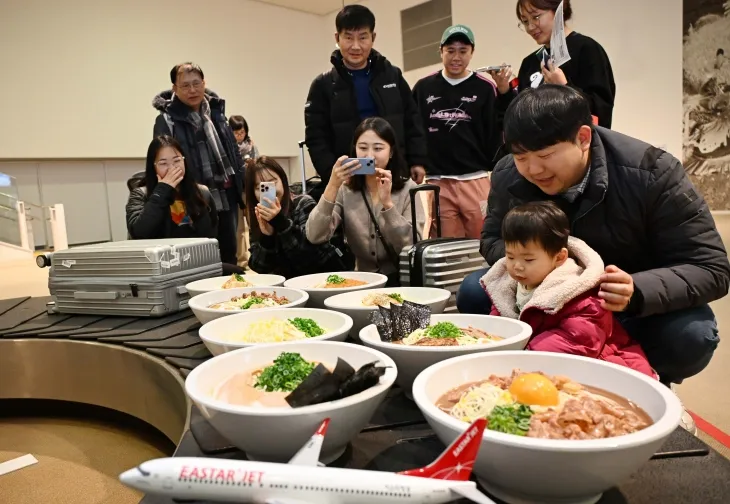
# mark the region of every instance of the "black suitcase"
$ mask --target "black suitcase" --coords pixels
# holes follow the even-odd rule
[[[452,294],[444,313],[456,312],[456,294],[464,278],[473,272],[488,267],[479,250],[479,240],[462,238],[441,238],[440,204],[439,199],[440,187],[430,184],[424,184],[410,190],[413,237],[413,245],[402,249],[399,260],[400,282],[402,286],[423,287],[434,287],[449,290]],[[422,204],[416,201],[416,195],[423,191],[434,191],[437,238],[418,241],[416,221],[416,204]]]

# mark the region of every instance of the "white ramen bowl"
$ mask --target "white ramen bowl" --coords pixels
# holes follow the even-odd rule
[[[351,271],[353,272],[335,272],[314,274],[296,277],[285,281],[284,286],[289,288],[300,289],[308,293],[310,297],[309,306],[313,308],[325,308],[325,299],[335,295],[347,292],[358,291],[383,287],[387,282],[387,276],[378,273],[374,273]],[[324,284],[330,275],[338,275],[344,278],[368,282],[366,284],[358,286],[341,288],[320,288],[314,286]]]
[[[598,502],[603,492],[622,483],[647,462],[679,424],[683,410],[680,401],[673,392],[658,381],[625,367],[595,359],[557,353],[513,352],[490,352],[458,357],[435,364],[419,374],[413,385],[414,400],[441,441],[448,445],[467,429],[468,425],[440,410],[435,404],[443,394],[460,385],[486,379],[491,375],[509,376],[515,367],[525,371],[541,371],[549,375],[563,375],[579,383],[599,388],[627,399],[643,409],[655,422],[650,426],[633,434],[597,440],[556,440],[531,438],[485,430],[474,471],[481,484],[496,497],[508,503],[586,504]]]
[[[353,325],[352,319],[347,315],[332,311],[307,308],[282,308],[273,310],[251,310],[216,319],[203,325],[199,331],[199,336],[213,356],[243,348],[268,344],[290,345],[288,344],[321,341],[345,341]],[[312,319],[326,331],[324,334],[306,339],[287,342],[250,343],[241,341],[231,341],[232,337],[250,324],[261,321],[273,319],[286,320],[298,317]]]
[[[249,459],[285,463],[307,442],[325,418],[331,419],[323,444],[320,460],[328,464],[341,456],[347,445],[367,424],[393,384],[397,374],[395,363],[382,353],[360,345],[339,342],[317,341],[282,345],[259,345],[229,352],[215,357],[201,364],[190,373],[185,382],[186,392],[212,426],[223,436],[246,453]],[[357,370],[363,365],[376,361],[388,368],[378,384],[358,394],[331,402],[297,408],[273,408],[233,405],[215,398],[214,390],[235,374],[266,367],[284,351],[300,353],[305,360],[321,362],[332,370],[339,356]]]
[[[190,296],[193,297],[208,292],[223,289],[223,285],[232,277],[228,276],[208,278],[199,280],[189,283],[185,286]],[[262,286],[282,286],[285,281],[285,277],[278,275],[245,273],[243,275],[246,281],[257,287]]]
[[[249,287],[211,291],[194,297],[189,300],[189,307],[202,325],[218,318],[239,313],[246,313],[250,311],[238,309],[232,310],[227,310],[210,308],[211,305],[229,300],[234,297],[238,297],[253,292],[270,294],[274,293],[278,296],[286,297],[290,302],[289,304],[272,307],[261,308],[250,310],[252,312],[277,310],[283,308],[293,308],[306,306],[309,298],[308,294],[304,291],[282,287]]]
[[[413,382],[421,371],[438,362],[455,357],[477,353],[510,350],[524,350],[532,334],[532,328],[524,322],[509,318],[484,315],[452,314],[431,315],[431,325],[440,322],[451,322],[460,327],[466,327],[471,326],[504,339],[494,343],[463,346],[431,347],[421,346],[409,346],[382,341],[376,326],[372,323],[360,331],[360,339],[362,343],[381,351],[393,359],[398,367],[398,374],[397,383],[404,391],[407,397],[412,398],[412,391]]]
[[[351,317],[353,321],[352,336],[357,339],[362,328],[370,324],[370,314],[377,310],[378,306],[364,306],[361,301],[370,294],[390,294],[397,293],[402,295],[404,299],[415,303],[430,306],[432,314],[441,314],[445,309],[451,294],[449,290],[429,287],[401,287],[397,288],[387,288],[371,289],[364,291],[358,291],[335,295],[326,299],[324,303],[327,308],[341,312]]]

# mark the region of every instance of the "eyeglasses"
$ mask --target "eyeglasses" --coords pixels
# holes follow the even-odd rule
[[[178,166],[176,167],[182,166],[185,158],[181,156],[172,159],[172,161],[162,161],[154,164],[158,167],[163,169],[167,169],[172,166]]]
[[[518,22],[518,28],[523,31],[527,31],[531,25],[536,27],[540,25],[540,18],[546,13],[540,13],[542,14],[535,15],[524,21]]]
[[[189,91],[192,89],[199,90],[202,86],[203,85],[202,81],[195,81],[191,83],[187,82],[179,86],[178,87],[184,91]]]

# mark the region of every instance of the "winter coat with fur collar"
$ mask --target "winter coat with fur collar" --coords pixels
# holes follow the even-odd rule
[[[613,313],[602,308],[598,295],[599,279],[605,268],[601,257],[580,239],[570,237],[568,245],[569,257],[564,264],[555,269],[535,290],[530,300],[520,314],[516,307],[517,282],[508,275],[504,257],[496,262],[482,279],[482,285],[492,301],[492,314],[521,320],[532,327],[533,335],[527,346],[529,350],[563,353],[591,357],[625,366],[653,377],[657,377],[639,343],[634,341],[615,318]]]

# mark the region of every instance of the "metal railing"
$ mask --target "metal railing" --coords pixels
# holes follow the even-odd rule
[[[49,244],[46,222],[50,223],[52,243],[52,247],[54,251],[63,250],[68,248],[68,240],[66,228],[64,206],[61,204],[46,206],[38,205],[21,200],[20,205],[25,216],[27,242],[30,249],[35,250],[33,227],[33,221],[42,222],[46,245],[50,245]],[[42,219],[38,219],[30,214],[29,209],[35,208],[41,211]]]

